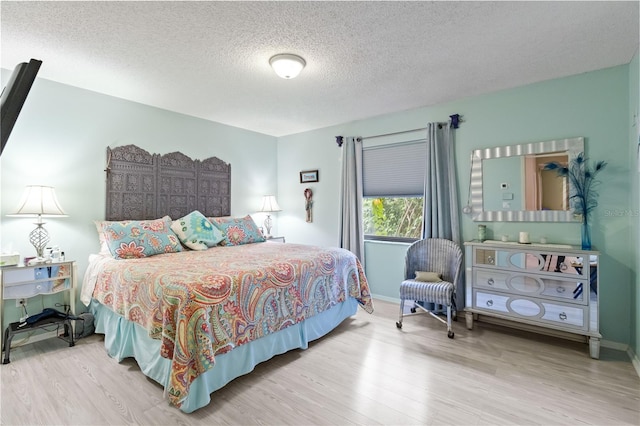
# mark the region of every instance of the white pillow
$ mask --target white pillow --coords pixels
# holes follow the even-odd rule
[[[441,274],[435,272],[421,271],[416,271],[416,275],[415,279],[416,281],[427,282],[437,282],[442,281],[441,276]]]

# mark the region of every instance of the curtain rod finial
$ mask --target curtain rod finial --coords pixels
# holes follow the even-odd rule
[[[337,147],[341,147],[343,143],[343,136],[335,136],[337,145],[339,146]]]
[[[454,115],[450,115],[451,123],[452,128],[456,129],[459,128],[459,123],[465,122],[462,120],[462,116],[459,114],[452,114]]]

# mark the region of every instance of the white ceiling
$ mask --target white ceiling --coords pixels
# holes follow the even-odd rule
[[[274,136],[281,136],[546,80],[629,63],[639,46],[639,2],[322,2],[178,2],[14,2],[1,0],[1,67],[8,69],[31,58],[44,60],[39,77]],[[277,77],[269,67],[269,57],[282,52],[302,55],[308,64],[299,77],[289,81]]]

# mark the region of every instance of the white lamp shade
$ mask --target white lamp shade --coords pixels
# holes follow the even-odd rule
[[[35,216],[67,216],[60,205],[58,201],[53,187],[45,186],[30,185],[26,187],[21,200],[15,213],[10,216],[18,215]]]
[[[299,56],[291,54],[280,54],[272,57],[269,62],[277,75],[285,79],[292,79],[299,75],[306,64],[305,60]]]
[[[273,195],[265,195],[264,197],[263,195],[262,206],[259,212],[276,212],[281,211],[281,209],[276,200],[275,196]]]

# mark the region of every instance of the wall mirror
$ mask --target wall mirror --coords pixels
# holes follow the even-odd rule
[[[578,220],[571,211],[569,203],[570,183],[565,177],[559,177],[556,172],[543,170],[545,164],[552,161],[567,164],[584,150],[584,137],[571,138],[479,149],[472,151],[470,185],[470,202],[474,221],[541,222],[569,222]]]

